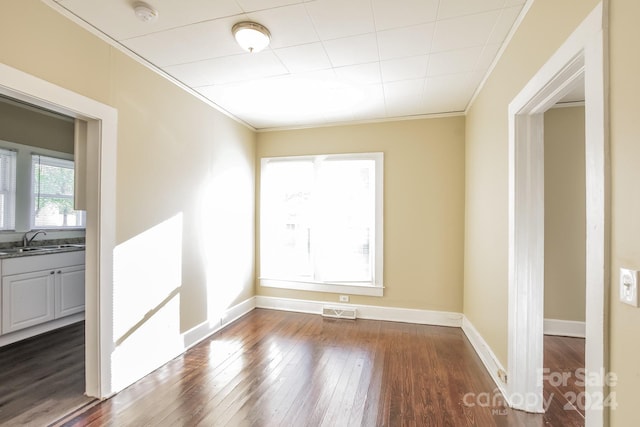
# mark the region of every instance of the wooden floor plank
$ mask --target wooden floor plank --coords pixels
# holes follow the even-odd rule
[[[320,316],[257,309],[112,398],[97,405],[65,424],[69,426],[143,426],[368,426],[519,426],[528,427],[581,425],[575,417],[576,411],[565,411],[561,400],[553,400],[548,414],[528,414],[508,408],[461,329],[376,321],[327,319]],[[545,361],[554,364],[550,369],[573,369],[581,363],[580,343],[568,343],[574,350],[570,356],[560,340],[550,345]],[[479,396],[482,392],[496,399],[489,405],[467,405],[464,396]]]
[[[0,348],[0,425],[33,426],[47,425],[93,400],[85,396],[84,345],[84,321]]]
[[[584,425],[585,403],[583,399],[585,390],[583,382],[584,378],[585,356],[585,340],[581,338],[550,336],[544,336],[545,351],[544,356],[544,366],[547,370],[546,375],[547,379],[544,384],[544,396],[546,400],[551,400],[551,407],[547,414],[564,413],[563,425],[567,427],[579,427]]]

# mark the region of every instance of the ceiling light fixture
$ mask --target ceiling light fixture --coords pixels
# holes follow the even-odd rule
[[[158,15],[158,11],[148,4],[143,2],[138,2],[134,4],[134,11],[137,18],[143,22],[148,23],[153,21],[157,19]]]
[[[262,25],[254,22],[244,21],[235,24],[232,28],[232,32],[238,44],[245,50],[252,53],[256,53],[264,49],[269,45],[271,36],[269,30]]]

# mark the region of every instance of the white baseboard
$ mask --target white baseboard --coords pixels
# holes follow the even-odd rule
[[[415,309],[349,304],[338,304],[321,301],[315,301],[281,298],[276,297],[256,296],[255,303],[257,308],[262,308],[316,314],[321,314],[323,305],[330,305],[334,307],[346,306],[357,309],[357,318],[362,319],[390,321],[440,326],[461,327],[463,317],[461,313]]]
[[[193,328],[183,334],[184,345],[185,351],[190,348],[196,345],[203,340],[226,326],[241,317],[253,310],[256,306],[256,297],[251,297],[234,306],[228,308],[220,318],[208,320]]]
[[[85,313],[82,312],[51,321],[0,336],[0,347],[14,343],[47,332],[85,320]]]
[[[323,305],[356,307],[358,319],[377,320],[454,327],[461,327],[493,380],[500,391],[506,399],[506,384],[499,378],[498,371],[506,372],[489,346],[468,319],[460,313],[390,307],[374,306],[351,304],[336,304],[327,302],[262,296],[256,296],[246,300],[235,306],[228,309],[221,319],[215,319],[211,322],[204,322],[184,334],[185,349],[192,347],[204,339],[255,308],[260,308],[314,314],[321,315]]]
[[[561,336],[582,338],[586,338],[586,323],[578,321],[571,321],[555,319],[544,319],[544,334],[547,335]]]
[[[462,329],[478,355],[494,382],[504,397],[508,400],[508,396],[506,390],[506,383],[501,380],[498,374],[499,371],[502,371],[506,377],[506,371],[500,362],[484,339],[469,320],[464,316],[462,323]]]

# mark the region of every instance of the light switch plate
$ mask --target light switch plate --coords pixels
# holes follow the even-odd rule
[[[620,301],[631,306],[638,307],[638,271],[624,268],[620,268]]]

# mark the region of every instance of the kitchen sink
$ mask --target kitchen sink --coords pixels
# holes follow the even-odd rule
[[[67,248],[85,248],[85,244],[60,244],[62,245],[57,245],[45,246],[37,247],[35,248],[40,248],[46,250],[64,249]]]
[[[83,244],[61,244],[63,245],[40,246],[17,247],[11,248],[0,249],[0,255],[6,255],[24,253],[31,253],[53,251],[61,249],[65,249],[76,248],[80,249],[86,246]]]
[[[22,253],[38,251],[44,250],[42,248],[38,247],[18,247],[16,248],[8,248],[2,249],[0,250],[0,254],[6,255],[9,254]]]

